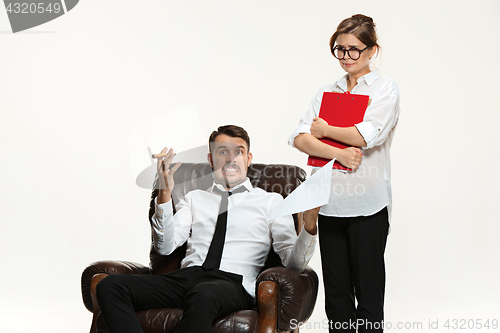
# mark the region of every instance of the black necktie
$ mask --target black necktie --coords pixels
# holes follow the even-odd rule
[[[214,192],[221,195],[221,202],[215,230],[208,252],[207,256],[202,266],[204,270],[217,269],[221,266],[220,265],[224,244],[227,225],[228,197],[232,194],[238,193],[246,191],[246,187],[242,186],[232,192],[221,191],[216,187],[214,187]]]

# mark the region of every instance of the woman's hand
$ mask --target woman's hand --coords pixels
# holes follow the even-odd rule
[[[323,137],[327,136],[327,131],[329,126],[327,122],[321,118],[317,117],[313,119],[313,123],[311,125],[311,134],[315,137],[319,139],[323,138]]]
[[[342,165],[355,171],[359,166],[360,165],[363,154],[359,148],[355,147],[347,147],[349,148],[341,149],[339,155],[337,159]]]
[[[163,158],[159,158],[157,162],[157,167],[159,186],[159,192],[157,200],[157,203],[160,204],[170,201],[171,193],[175,185],[174,178],[173,179],[174,174],[180,166],[181,163],[179,162],[172,168],[170,170],[170,165],[175,154],[172,148],[170,150],[166,147],[160,152],[168,154]]]

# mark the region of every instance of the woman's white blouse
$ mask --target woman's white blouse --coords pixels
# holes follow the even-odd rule
[[[400,112],[399,101],[399,89],[395,82],[390,79],[381,77],[378,71],[373,71],[358,79],[357,85],[351,90],[352,94],[370,95],[371,102],[365,113],[363,121],[355,125],[366,142],[366,146],[360,147],[364,155],[359,168],[355,171],[347,172],[333,169],[330,198],[329,203],[321,207],[320,214],[327,216],[348,217],[373,215],[388,205],[390,217],[392,199],[391,190],[391,177],[390,156],[389,152]],[[310,133],[310,129],[313,119],[318,116],[324,92],[347,92],[347,75],[333,84],[326,85],[320,89],[312,100],[308,111],[300,120],[299,125],[295,131],[289,138],[289,145],[294,146],[294,140],[301,133]]]

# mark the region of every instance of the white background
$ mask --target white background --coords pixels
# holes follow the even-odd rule
[[[422,322],[422,329],[412,331],[456,331],[444,327],[445,319],[500,319],[499,254],[499,161],[496,142],[498,125],[500,4],[497,0],[349,1],[281,1],[170,1],[82,0],[73,10],[58,19],[22,33],[12,34],[5,10],[0,10],[0,250],[3,265],[0,276],[0,332],[87,332],[92,318],[81,301],[80,276],[86,266],[95,261],[109,259],[129,260],[148,265],[150,234],[147,216],[150,191],[136,187],[128,154],[128,136],[138,125],[168,111],[196,103],[206,136],[219,125],[232,123],[245,127],[251,136],[255,162],[296,164],[308,170],[305,156],[285,143],[319,87],[337,80],[344,73],[329,52],[328,40],[341,20],[358,12],[372,16],[377,24],[382,52],[373,65],[398,83],[401,93],[401,115],[392,149],[394,211],[387,249],[386,321],[392,324]],[[319,325],[325,320],[322,288],[310,325],[303,332],[327,332]],[[184,126],[188,136],[190,122],[164,125],[166,131],[175,126]],[[319,252],[310,264],[321,274]],[[429,322],[438,322],[438,329],[428,330]]]

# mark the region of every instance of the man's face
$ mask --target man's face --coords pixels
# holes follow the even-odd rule
[[[252,154],[248,152],[248,148],[246,142],[242,138],[234,137],[230,137],[224,134],[221,134],[216,137],[210,148],[211,153],[208,154],[208,160],[214,171],[214,176],[216,183],[220,184],[226,187],[226,189],[230,189],[239,184],[243,183],[246,179],[248,166],[250,165],[252,158]]]

